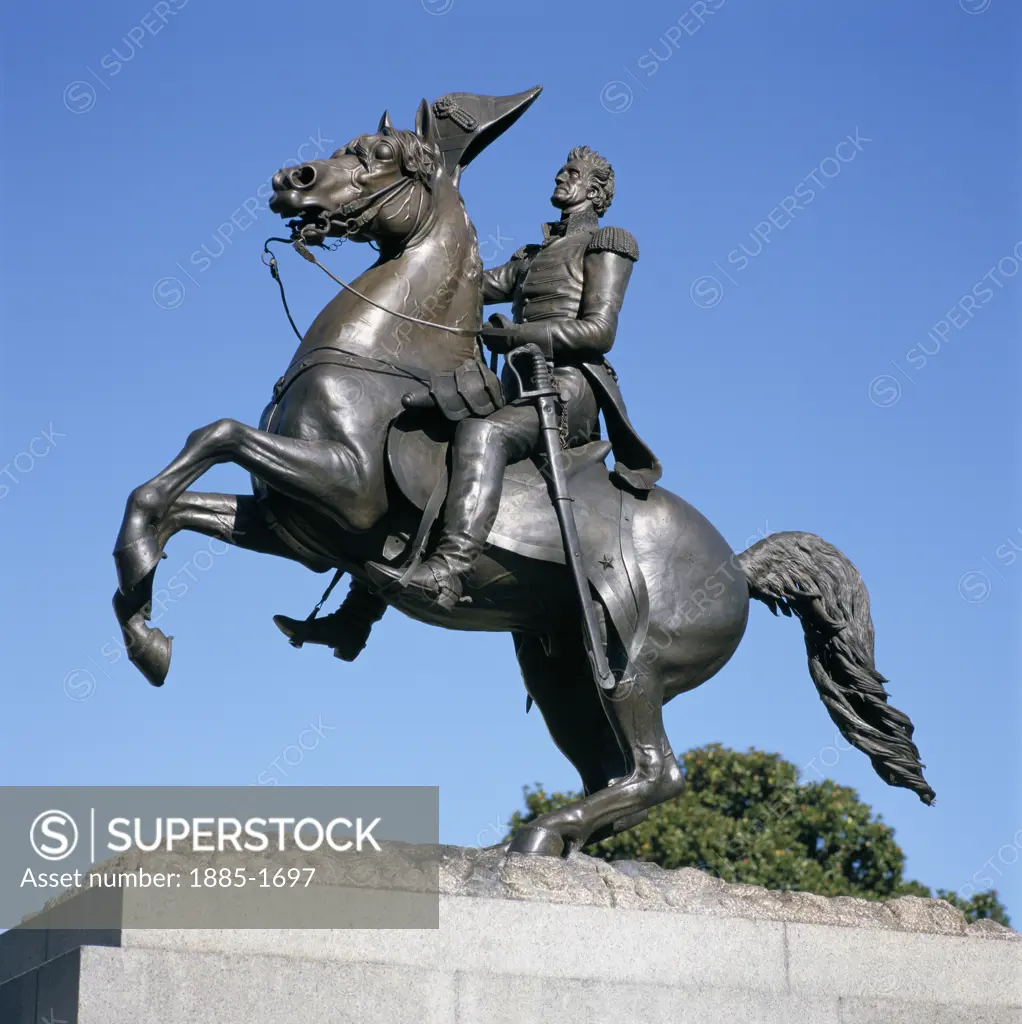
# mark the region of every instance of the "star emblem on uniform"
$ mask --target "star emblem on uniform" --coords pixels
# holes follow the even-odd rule
[[[614,559],[609,555],[604,555],[600,560],[600,564],[604,570],[611,570],[614,566]]]

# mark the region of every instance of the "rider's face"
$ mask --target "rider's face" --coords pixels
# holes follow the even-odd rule
[[[555,178],[555,188],[551,197],[551,203],[559,209],[571,212],[582,207],[589,200],[588,192],[590,183],[587,169],[583,163],[574,160],[568,162],[560,169]]]

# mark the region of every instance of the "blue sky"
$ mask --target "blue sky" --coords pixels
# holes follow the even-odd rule
[[[757,4],[750,0],[569,6],[521,0],[511,8],[478,0],[380,0],[352,11],[317,0],[295,8],[172,0],[152,7],[113,0],[97,6],[38,3],[13,7],[6,22],[3,416],[0,420],[0,543],[3,547],[3,784],[194,784],[439,784],[444,840],[463,844],[495,843],[526,782],[573,788],[577,780],[534,713],[528,716],[509,637],[442,633],[389,612],[358,662],[345,666],[321,647],[294,651],[270,623],[273,613],[307,614],[326,581],[295,566],[180,534],[160,572],[179,583],[159,620],[176,638],[174,664],[164,689],[152,690],[118,652],[111,550],[127,493],[169,461],[192,429],[226,415],[254,423],[295,347],[259,250],[281,223],[266,211],[267,180],[283,163],[328,153],[390,112],[398,126],[410,126],[419,100],[458,90],[501,95],[544,84],[535,106],[464,173],[463,190],[489,265],[538,236],[556,170],[570,146],[589,143],[614,162],[618,194],[607,220],[631,230],[641,247],[613,355],[636,423],[666,465],[663,483],[705,512],[737,551],[772,530],[811,530],[840,547],[858,566],[872,594],[878,661],[896,704],[912,717],[937,807],[881,783],[862,754],[844,751],[808,677],[799,627],[756,604],[743,645],[718,677],[668,706],[666,720],[676,750],[712,741],[768,749],[854,788],[893,826],[908,856],[907,874],[935,887],[994,886],[1022,921],[1018,619],[1022,563],[1018,444],[1020,243],[1017,60],[1019,14],[1007,0]],[[328,279],[282,254],[297,322],[306,325],[333,294]],[[337,274],[358,274],[373,254],[351,244],[329,258]],[[200,488],[247,492],[245,473],[218,466]]]

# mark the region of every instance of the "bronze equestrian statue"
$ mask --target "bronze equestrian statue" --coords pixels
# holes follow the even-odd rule
[[[484,274],[475,233],[458,188],[462,170],[535,102],[539,87],[507,98],[457,93],[419,106],[414,130],[396,129],[385,113],[375,133],[360,135],[330,157],[276,172],[270,208],[289,221],[296,251],[325,270],[312,251],[333,237],[376,244],[380,258],[340,291],[305,332],[256,428],[225,418],[194,431],[171,464],[130,494],[114,553],[120,585],[113,602],[132,661],[153,685],[163,685],[170,663],[170,638],[148,624],[155,571],[171,535],[191,530],[353,580],[336,620],[277,620],[295,642],[327,642],[350,661],[387,605],[443,628],[511,632],[529,701],[537,704],[556,744],[581,774],[584,798],[539,818],[514,836],[511,850],[558,856],[641,822],[650,808],[678,794],[685,784],[662,725],[662,704],[714,676],[731,657],[745,631],[750,596],[802,621],[812,680],[842,735],[868,756],[880,777],[932,803],[909,718],[891,705],[874,661],[868,594],[856,569],[836,548],[810,533],[774,533],[738,555],[696,508],[656,484],[661,465],[633,431],[605,355],[614,341],[617,315],[638,249],[627,231],[597,224],[614,193],[610,164],[584,147],[571,152],[552,199],[562,212],[542,245],[524,247],[507,265]],[[186,489],[210,468],[227,461],[244,467],[253,477],[253,495],[208,494]],[[535,450],[555,405],[561,413],[561,448]],[[514,324],[496,316],[482,324],[483,302],[513,301]],[[484,358],[480,342],[506,353],[502,384]],[[594,686],[593,627],[610,679]],[[565,503],[579,542],[565,546]],[[600,440],[596,409],[602,411],[610,440]]]

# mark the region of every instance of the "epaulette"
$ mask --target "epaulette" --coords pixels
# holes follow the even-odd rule
[[[538,244],[526,244],[518,249],[512,254],[511,259],[513,261],[532,257],[539,252],[542,246]]]
[[[637,261],[639,257],[638,245],[633,235],[623,228],[607,226],[601,228],[595,232],[587,248],[586,252],[601,251],[609,251],[624,256],[633,261]]]

